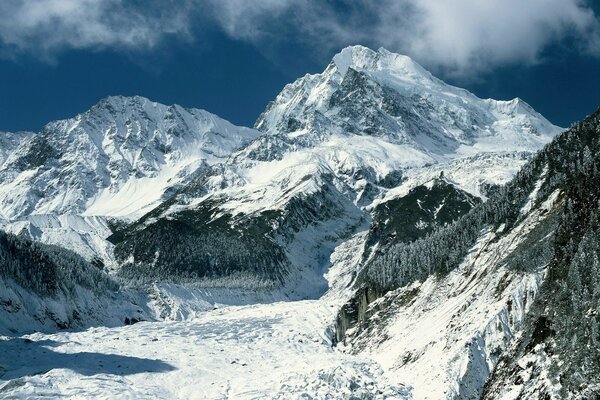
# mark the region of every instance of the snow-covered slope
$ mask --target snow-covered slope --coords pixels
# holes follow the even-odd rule
[[[0,337],[0,397],[19,399],[42,397],[58,398],[63,397],[109,399],[119,398],[138,399],[190,399],[207,400],[230,399],[275,399],[286,400],[291,398],[322,399],[377,399],[400,400],[410,399],[408,390],[403,386],[391,385],[376,363],[368,359],[340,353],[333,348],[323,325],[331,311],[308,302],[287,302],[229,308],[208,312],[191,321],[151,323],[144,322],[118,328],[99,327],[77,332],[37,333],[20,337]]]
[[[350,330],[341,348],[348,352],[368,354],[410,388],[415,399],[479,399],[484,385],[502,353],[506,350],[512,339],[523,327],[525,317],[539,289],[546,271],[546,265],[532,266],[526,271],[514,270],[507,261],[530,235],[532,231],[540,228],[551,215],[556,214],[558,191],[545,202],[530,212],[524,220],[506,233],[503,226],[496,231],[485,230],[460,266],[445,277],[432,276],[426,280],[392,291],[369,305],[369,319],[365,322],[367,329],[354,331]]]
[[[13,132],[0,132],[0,166],[3,166],[6,161],[22,142],[30,139],[35,134],[32,132],[26,132],[20,131],[22,132],[11,133]]]
[[[508,184],[491,195],[489,200],[449,225],[424,238],[410,242],[394,237],[354,266],[356,277],[352,284],[356,292],[341,309],[336,322],[336,336],[343,350],[372,357],[399,381],[411,387],[415,399],[598,399],[600,384],[600,280],[599,205],[600,159],[596,156],[600,141],[600,110],[560,135],[534,157]]]
[[[85,216],[74,214],[33,214],[21,219],[9,222],[5,222],[2,226],[4,231],[30,239],[67,248],[76,252],[88,260],[93,262],[100,267],[106,267],[110,270],[115,270],[117,266],[113,256],[113,245],[105,239],[112,234],[108,218],[101,216]]]
[[[4,215],[13,220],[33,214],[77,214],[128,217],[139,216],[162,200],[167,190],[179,187],[198,169],[224,160],[232,152],[257,136],[257,132],[250,129],[237,127],[205,111],[174,106],[166,106],[141,97],[108,97],[87,111],[71,119],[51,122],[38,134],[26,136],[8,156],[3,166],[1,176],[0,206]]]
[[[42,295],[34,293],[30,288],[25,288],[12,280],[0,277],[0,335],[12,335],[38,331],[51,332],[61,329],[79,329],[94,326],[119,326],[137,321],[154,319],[155,314],[144,303],[145,298],[142,294],[128,290],[111,292],[107,291],[102,293],[77,285],[70,290],[51,295]]]
[[[366,357],[342,353],[332,346],[332,324],[338,306],[347,299],[348,266],[360,260],[362,238],[358,237],[339,246],[335,251],[328,277],[331,290],[325,298],[311,301],[281,302],[270,300],[269,304],[254,304],[226,307],[220,304],[226,291],[208,298],[201,290],[191,291],[171,285],[154,286],[151,303],[162,316],[179,320],[142,322],[129,326],[99,326],[81,330],[49,333],[9,334],[0,337],[0,396],[21,399],[44,396],[49,397],[159,399],[281,399],[300,398],[323,399],[368,399],[411,400],[409,388],[392,382],[376,362]],[[171,303],[165,307],[164,301]]]
[[[0,231],[0,334],[12,334],[35,330],[50,330],[85,327],[98,324],[114,326],[138,320],[148,320],[153,313],[147,311],[143,294],[133,290],[124,289],[111,277],[95,265],[91,264],[75,253],[60,247],[41,243]]]
[[[310,398],[515,399],[594,398],[600,386],[600,320],[599,203],[598,117],[567,132],[533,158],[533,154],[559,131],[519,99],[507,102],[479,99],[464,90],[448,86],[406,57],[356,46],[341,51],[322,74],[308,75],[287,87],[257,120],[259,132],[251,130],[219,157],[203,150],[194,167],[189,166],[191,142],[183,139],[177,151],[155,146],[155,139],[141,139],[141,151],[131,151],[126,138],[119,150],[96,162],[109,176],[106,187],[77,173],[90,167],[55,150],[79,141],[71,129],[62,130],[70,142],[36,142],[37,135],[14,141],[2,165],[4,179],[16,189],[51,179],[66,199],[87,198],[82,204],[35,197],[33,192],[16,190],[7,229],[35,239],[71,246],[91,260],[97,255],[113,264],[122,278],[150,284],[141,292],[118,291],[107,279],[105,294],[95,292],[95,282],[108,277],[87,263],[74,263],[90,274],[61,266],[57,275],[70,286],[51,281],[54,297],[30,293],[27,277],[7,267],[16,279],[0,279],[0,342],[0,394],[20,399],[38,395],[55,396],[157,398]],[[53,326],[117,325],[136,313],[155,321],[120,327],[20,336],[23,329],[47,329]],[[103,239],[113,230],[107,217],[134,218],[138,207],[146,214],[115,230],[110,244]],[[151,123],[138,125],[114,118],[126,133],[145,137]],[[116,114],[150,107],[146,101],[135,98]],[[15,241],[14,249],[36,249],[36,244]],[[96,141],[94,135],[84,136],[83,148]],[[36,274],[39,286],[48,286],[43,273]],[[160,189],[140,192],[150,181]],[[118,168],[135,153],[133,165]],[[156,281],[182,279],[183,285]],[[131,193],[145,193],[141,203]],[[173,186],[179,190],[163,202]],[[170,151],[182,158],[170,162]]]
[[[224,161],[234,151],[257,137],[260,133],[252,129],[236,126],[206,111],[159,104],[142,97],[108,97],[75,118],[48,123],[38,134],[24,133],[0,135],[0,216],[4,216],[1,227],[5,230],[25,235],[30,238],[68,247],[91,259],[97,257],[112,265],[110,245],[105,239],[110,233],[106,217],[130,220],[139,217],[169,197],[195,174],[208,166]]]
[[[446,155],[451,156],[503,150],[535,150],[549,141],[559,130],[519,98],[508,101],[482,100],[465,90],[448,85],[433,76],[410,58],[381,49],[376,51],[360,46],[352,46],[340,51],[322,74],[307,75],[284,88],[282,92],[258,119],[256,127],[291,143],[292,147],[324,140],[332,133],[339,133],[376,136],[395,144],[405,144],[436,159]]]

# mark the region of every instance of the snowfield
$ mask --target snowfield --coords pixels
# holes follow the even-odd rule
[[[358,353],[346,346],[333,347],[333,326],[339,308],[351,295],[349,288],[357,269],[364,240],[364,232],[337,246],[331,257],[331,267],[325,276],[329,283],[329,291],[318,300],[276,301],[276,297],[253,300],[267,303],[224,306],[218,303],[226,298],[237,302],[252,301],[221,293],[210,300],[201,289],[187,292],[180,287],[160,287],[161,297],[150,296],[148,308],[167,320],[116,327],[95,327],[84,330],[7,336],[0,336],[0,398],[22,399],[59,397],[113,399],[291,399],[437,399],[477,392],[496,362],[495,349],[508,346],[539,286],[543,270],[528,274],[510,273],[501,266],[502,255],[507,254],[546,216],[558,197],[558,191],[500,240],[493,242],[494,232],[485,232],[461,267],[439,282],[435,277],[399,291],[420,290],[419,296],[405,308],[392,308],[393,317],[381,330],[353,340],[353,345],[363,348]],[[500,293],[495,289],[501,282],[506,285]],[[528,202],[535,200],[535,190]]]
[[[134,325],[115,328],[99,327],[77,332],[37,333],[20,337],[0,337],[0,398],[55,398],[61,396],[80,399],[144,399],[153,398],[176,399],[228,399],[351,398],[396,399],[410,398],[406,387],[392,385],[376,363],[365,358],[341,353],[333,348],[328,324],[335,316],[336,309],[321,301],[298,301],[215,309],[189,321],[143,322]]]
[[[420,399],[477,398],[484,383],[497,361],[498,352],[507,348],[519,332],[523,319],[537,292],[545,271],[545,267],[526,273],[510,271],[504,261],[530,232],[546,219],[559,200],[558,190],[538,207],[533,207],[540,185],[539,181],[522,210],[530,210],[518,224],[507,232],[501,227],[493,231],[484,231],[461,266],[442,278],[433,276],[424,282],[393,291],[376,302],[397,296],[411,301],[395,303],[372,317],[383,321],[375,331],[364,331],[344,344],[334,348],[334,325],[338,311],[351,295],[351,284],[358,271],[366,233],[359,233],[336,247],[330,258],[331,266],[325,275],[329,289],[319,300],[281,301],[277,296],[251,297],[216,290],[211,298],[209,289],[186,290],[183,286],[156,286],[148,298],[147,310],[163,321],[148,321],[120,327],[95,327],[79,331],[0,336],[0,398],[21,399],[69,397],[79,399],[151,399]],[[410,300],[410,292],[416,290],[419,295]]]
[[[0,336],[0,398],[23,399],[68,397],[76,399],[266,399],[411,399],[409,388],[394,383],[377,364],[369,358],[343,353],[333,346],[333,324],[338,310],[351,294],[347,289],[356,269],[365,234],[358,234],[354,238],[339,245],[331,256],[332,265],[326,275],[330,289],[320,300],[290,301],[276,301],[284,297],[275,295],[263,297],[224,290],[189,289],[179,286],[167,285],[155,286],[149,296],[147,310],[163,320],[118,327],[95,327],[84,330],[5,336]],[[224,306],[223,302],[235,303],[264,302],[259,304]]]

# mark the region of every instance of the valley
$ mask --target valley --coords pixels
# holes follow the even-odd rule
[[[325,399],[584,399],[599,393],[600,315],[599,173],[600,111],[565,130],[554,125],[522,100],[481,99],[466,90],[444,83],[407,56],[352,45],[340,51],[321,73],[308,74],[285,86],[250,128],[233,125],[208,111],[163,105],[142,97],[109,96],[75,117],[48,123],[40,132],[0,133],[0,339],[0,398],[12,398]]]

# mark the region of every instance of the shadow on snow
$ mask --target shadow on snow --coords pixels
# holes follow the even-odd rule
[[[161,360],[91,352],[64,353],[53,351],[52,347],[60,346],[62,343],[50,340],[33,341],[28,339],[16,338],[11,338],[4,340],[0,339],[0,392],[8,389],[11,383],[2,384],[8,381],[20,378],[42,374],[54,369],[67,369],[81,375],[88,376],[103,374],[118,375],[122,376],[140,373],[156,373],[172,371],[176,368]]]

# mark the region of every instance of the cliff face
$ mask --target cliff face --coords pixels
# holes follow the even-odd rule
[[[372,303],[376,300],[380,298],[382,294],[375,289],[370,287],[363,287],[357,291],[349,302],[342,306],[337,315],[335,325],[335,333],[336,343],[344,343],[347,338],[349,330],[358,328],[361,329],[369,329],[369,324],[373,315],[377,312],[385,308],[385,304],[379,303],[373,306]]]

